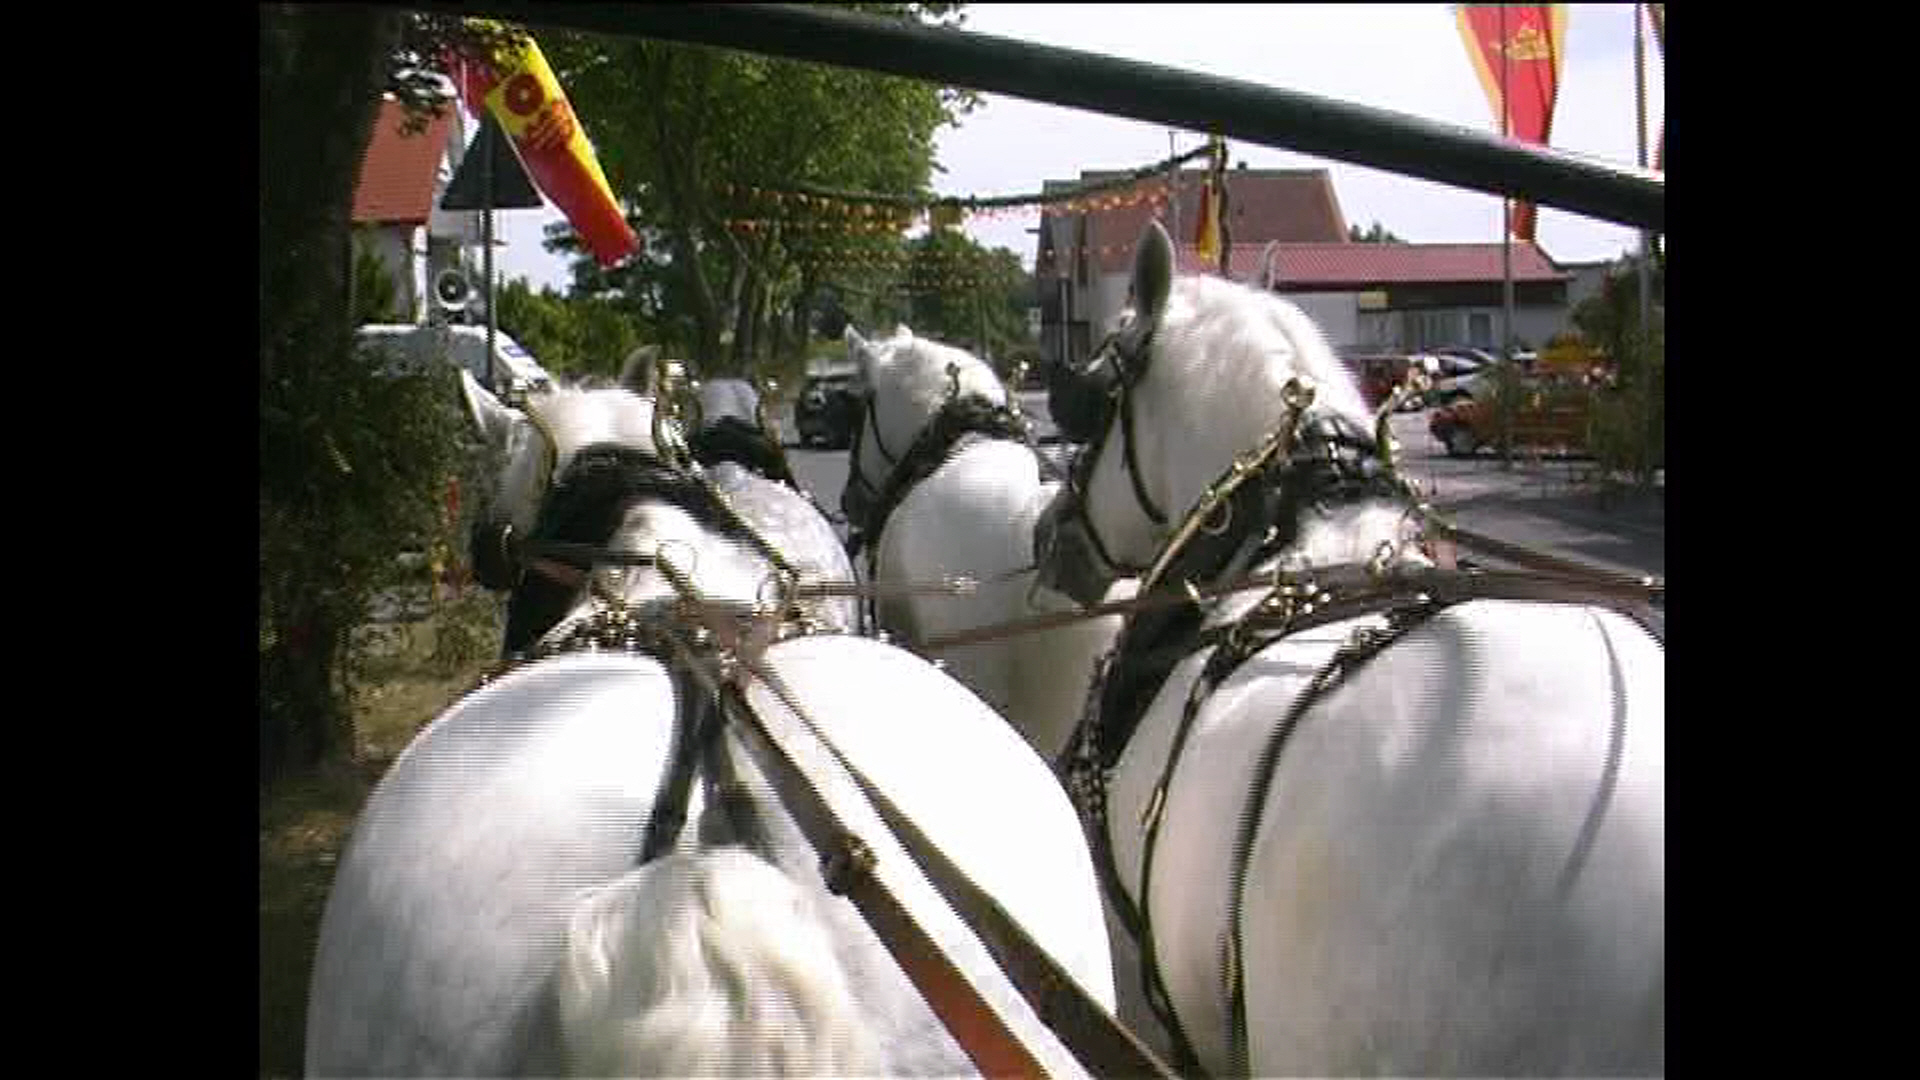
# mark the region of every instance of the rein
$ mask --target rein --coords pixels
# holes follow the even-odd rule
[[[665,554],[606,551],[598,546],[545,541],[528,546],[530,556],[590,557],[616,565],[656,567],[672,585],[677,598],[653,618],[639,617],[618,594],[598,593],[599,611],[559,641],[549,638],[528,662],[570,651],[569,646],[608,644],[655,656],[676,678],[690,680],[716,719],[683,724],[670,768],[695,759],[711,746],[722,723],[732,721],[820,857],[827,888],[853,903],[976,1066],[987,1076],[1045,1077],[1052,1074],[1032,1048],[1038,1036],[1022,1013],[1007,1014],[988,1000],[976,978],[961,970],[901,899],[929,885],[983,945],[1037,1017],[1092,1075],[1173,1077],[1170,1071],[1024,932],[996,901],[967,878],[829,741],[764,656],[766,647],[783,636],[778,613],[787,607],[710,601]],[[668,847],[685,813],[671,809],[650,821],[646,849],[656,854]],[[746,693],[758,680],[793,719],[754,708]],[[783,589],[828,594],[869,588],[851,583],[802,584],[786,577]],[[845,822],[876,816],[864,837]],[[676,792],[687,787],[676,771],[667,781]]]
[[[916,905],[937,920],[956,912],[1043,1024],[1057,1026],[1060,1043],[1096,1074],[1171,1077],[1171,1073],[1020,928],[994,900],[965,877],[824,736],[763,655],[776,640],[825,630],[799,613],[802,598],[912,592],[954,593],[976,587],[966,579],[879,587],[844,581],[804,582],[785,559],[700,475],[684,465],[620,447],[590,447],[579,454],[562,483],[582,520],[621,514],[637,499],[653,497],[680,505],[724,533],[739,532],[772,564],[771,594],[751,603],[713,601],[666,554],[611,550],[604,544],[537,535],[524,541],[505,530],[496,541],[503,563],[591,591],[596,608],[588,618],[543,634],[529,655],[511,657],[480,680],[489,683],[517,666],[581,649],[610,649],[650,655],[665,666],[676,687],[675,738],[642,844],[643,863],[671,850],[683,829],[693,776],[729,720],[746,740],[821,859],[828,889],[853,901],[902,969],[978,1068],[992,1076],[1046,1077],[1064,1063],[1020,1009],[997,1006],[915,918],[900,896],[932,890],[934,898]],[[598,565],[654,568],[671,584],[674,599],[637,609],[591,572]],[[767,687],[799,726],[752,707],[746,693],[755,680]],[[878,816],[878,825],[857,834],[828,793],[833,790],[855,821]]]

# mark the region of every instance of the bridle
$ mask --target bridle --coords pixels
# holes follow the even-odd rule
[[[1061,492],[1036,527],[1035,557],[1042,570],[1041,583],[1088,606],[1099,602],[1108,584],[1120,577],[1137,575],[1143,568],[1116,559],[1091,518],[1089,506],[1092,479],[1118,418],[1124,467],[1137,505],[1154,525],[1166,526],[1169,517],[1145,488],[1136,445],[1133,391],[1144,374],[1156,326],[1132,320],[1107,337],[1084,366],[1056,365],[1049,382],[1049,411],[1063,436],[1086,447],[1076,457]]]
[[[959,383],[960,367],[951,361],[945,370],[949,380],[944,400],[928,419],[906,450],[895,456],[882,442],[877,422],[877,388],[869,388],[864,395],[862,421],[856,432],[850,453],[849,480],[841,504],[853,529],[849,541],[850,557],[866,547],[871,564],[872,548],[892,511],[914,486],[936,472],[970,438],[996,439],[1022,443],[1033,453],[1043,473],[1058,475],[1058,470],[1035,444],[1032,427],[1021,410],[1015,390],[1025,366],[1020,364],[1006,384],[1005,403],[996,403],[978,392],[962,392]],[[887,472],[876,486],[861,467],[864,432],[871,427],[876,448],[887,465]]]
[[[1646,611],[1648,594],[1663,595],[1663,586],[1527,574],[1486,574],[1427,567],[1405,558],[1408,541],[1386,541],[1365,566],[1281,570],[1308,514],[1372,500],[1399,502],[1424,526],[1435,523],[1431,509],[1394,469],[1387,418],[1419,380],[1410,372],[1410,384],[1397,389],[1376,415],[1372,433],[1336,412],[1314,407],[1312,385],[1295,379],[1283,391],[1283,415],[1267,438],[1234,461],[1186,514],[1141,576],[1135,611],[1100,666],[1074,737],[1056,766],[1080,811],[1104,888],[1121,923],[1138,944],[1148,1003],[1172,1038],[1180,1064],[1196,1060],[1158,972],[1150,904],[1133,904],[1119,878],[1107,821],[1106,783],[1139,722],[1183,659],[1213,649],[1186,695],[1178,726],[1142,819],[1141,894],[1147,894],[1168,786],[1201,705],[1242,663],[1285,636],[1336,620],[1385,615],[1385,627],[1361,627],[1293,701],[1263,748],[1234,845],[1226,960],[1230,1054],[1238,1071],[1247,1066],[1246,998],[1240,946],[1246,871],[1276,759],[1305,711],[1379,653],[1453,604],[1479,598],[1602,604],[1628,615],[1660,638]],[[1036,546],[1051,575],[1088,608],[1098,606],[1101,574],[1123,569],[1097,536],[1084,500],[1093,461],[1109,439],[1117,411],[1136,499],[1157,525],[1167,523],[1146,498],[1132,451],[1131,400],[1152,334],[1127,328],[1109,340],[1083,370],[1063,372],[1053,385],[1052,409],[1064,432],[1098,438],[1075,470],[1076,482],[1036,529]],[[1203,626],[1208,608],[1252,565],[1271,563],[1270,582],[1237,581],[1234,590],[1263,586],[1267,592],[1245,614],[1216,626]]]
[[[855,556],[863,545],[873,539],[866,531],[865,524],[873,506],[878,502],[881,486],[886,483],[885,477],[878,486],[868,478],[862,465],[866,432],[871,429],[874,446],[884,461],[890,476],[899,466],[899,458],[888,449],[877,425],[876,389],[869,385],[862,393],[861,420],[855,429],[849,453],[849,479],[841,497],[841,509],[850,526],[849,553]]]

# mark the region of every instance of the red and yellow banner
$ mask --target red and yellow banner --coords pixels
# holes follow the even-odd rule
[[[1504,136],[1542,145],[1548,144],[1560,73],[1564,65],[1567,16],[1566,4],[1520,5],[1456,5],[1456,22]],[[1520,240],[1533,240],[1537,216],[1535,205],[1516,201],[1512,234]]]
[[[452,63],[460,91],[469,111],[477,117],[489,110],[507,133],[530,178],[565,215],[586,246],[603,266],[611,266],[637,249],[639,243],[613,195],[584,130],[537,44],[528,35],[518,50],[507,44],[493,58],[459,57]]]

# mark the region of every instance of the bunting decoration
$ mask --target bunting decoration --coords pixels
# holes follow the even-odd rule
[[[602,266],[612,266],[638,249],[638,240],[614,198],[589,140],[537,44],[529,35],[517,44],[502,45],[492,57],[454,56],[449,64],[467,108],[477,118],[489,111],[509,137],[529,177],[562,212]],[[499,30],[501,25],[485,20],[469,20],[469,26]]]
[[[1564,61],[1567,17],[1566,4],[1530,5],[1460,5],[1455,6],[1457,25],[1504,136],[1539,145],[1548,145],[1559,80]],[[1515,201],[1513,220],[1513,238],[1533,241],[1538,209],[1530,202]]]

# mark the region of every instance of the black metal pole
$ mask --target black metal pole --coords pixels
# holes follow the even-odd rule
[[[535,4],[521,0],[482,0],[472,5],[413,4],[543,27],[690,42],[891,74],[1202,131],[1557,208],[1655,232],[1664,232],[1664,180],[1646,171],[1617,166],[1420,118],[1298,92],[1075,50],[813,6],[778,4]]]

